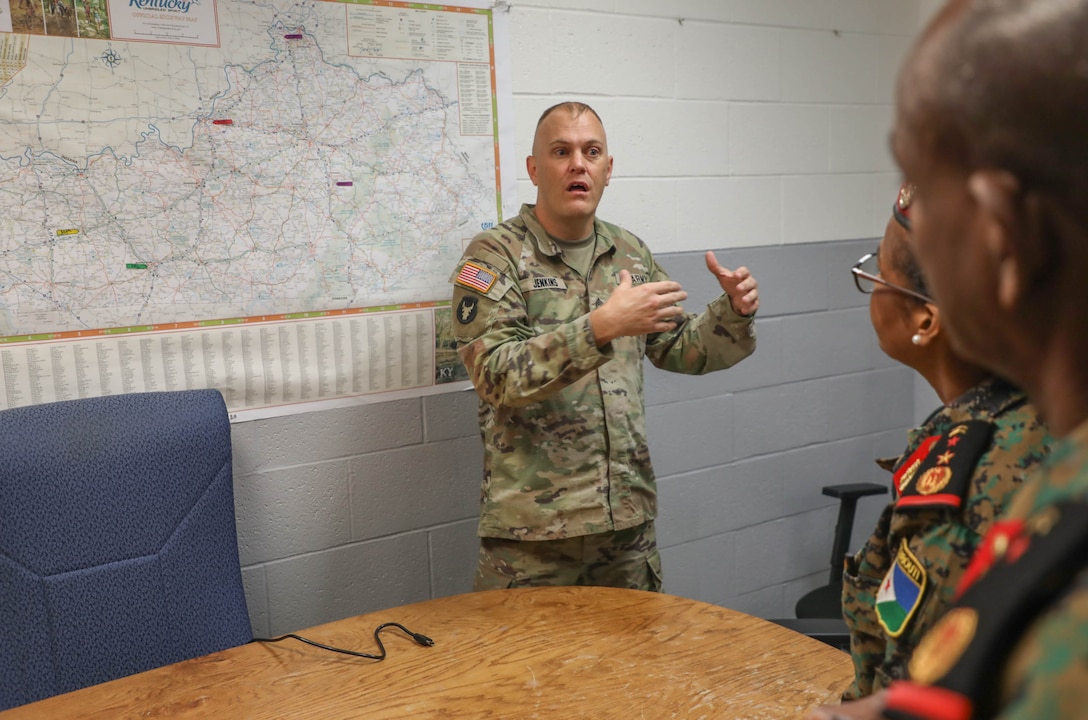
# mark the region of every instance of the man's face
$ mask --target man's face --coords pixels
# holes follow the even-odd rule
[[[562,240],[578,241],[589,235],[597,207],[611,176],[612,159],[608,154],[605,134],[602,124],[592,112],[584,112],[576,117],[560,108],[546,117],[536,132],[532,155],[526,160],[529,177],[538,190],[536,214],[548,232]]]

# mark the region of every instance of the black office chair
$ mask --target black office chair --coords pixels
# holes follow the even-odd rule
[[[844,562],[848,553],[858,498],[887,493],[888,489],[883,485],[872,483],[852,483],[823,487],[822,494],[840,499],[840,504],[831,553],[828,583],[804,594],[795,605],[796,618],[773,619],[774,622],[849,652],[849,632],[843,619],[841,603]]]

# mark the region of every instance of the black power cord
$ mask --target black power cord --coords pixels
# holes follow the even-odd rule
[[[380,632],[385,628],[394,627],[409,635],[419,646],[430,647],[434,645],[434,641],[429,637],[412,631],[397,622],[388,622],[380,625],[374,630],[374,639],[380,651],[378,655],[365,653],[327,645],[306,638],[293,633],[289,633],[275,638],[253,638],[254,642],[274,643],[290,638],[325,650],[363,658],[381,661],[385,659],[387,652],[380,638]]]

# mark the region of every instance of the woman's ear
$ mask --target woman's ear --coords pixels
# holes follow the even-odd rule
[[[933,341],[940,334],[941,327],[939,307],[932,303],[918,303],[913,313],[913,324],[916,329],[915,335],[919,338],[917,345],[924,347]]]

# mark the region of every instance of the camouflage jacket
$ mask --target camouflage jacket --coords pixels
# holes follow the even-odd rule
[[[909,720],[930,720],[925,708],[943,710],[932,717],[949,717],[944,710],[952,705],[969,708],[973,720],[1065,720],[1088,717],[1088,425],[1087,421],[1056,446],[1042,471],[1034,474],[1014,500],[1006,519],[993,528],[978,552],[961,586],[958,600],[920,644],[909,666],[911,681],[894,683],[887,698],[887,716]]]
[[[873,534],[857,554],[847,560],[843,582],[843,614],[851,633],[851,650],[856,678],[843,699],[867,696],[906,675],[907,663],[919,640],[950,604],[956,587],[979,542],[996,518],[1008,510],[1009,504],[1030,469],[1040,464],[1052,439],[1022,392],[1003,380],[989,378],[909,432],[908,446],[902,457],[880,463],[893,470],[893,500],[882,513]]]
[[[697,375],[733,365],[755,350],[754,319],[738,315],[724,293],[700,315],[689,314],[673,331],[645,336],[618,338],[598,350],[588,314],[605,302],[619,283],[619,270],[628,269],[635,283],[668,280],[641,240],[615,225],[595,220],[596,248],[587,278],[564,263],[561,247],[548,236],[527,204],[517,217],[475,237],[453,274],[453,332],[459,353],[480,398],[479,419],[485,454],[479,535],[522,540],[548,540],[618,530],[644,523],[656,517],[656,485],[648,450],[644,414],[642,357],[647,356],[656,367]]]

